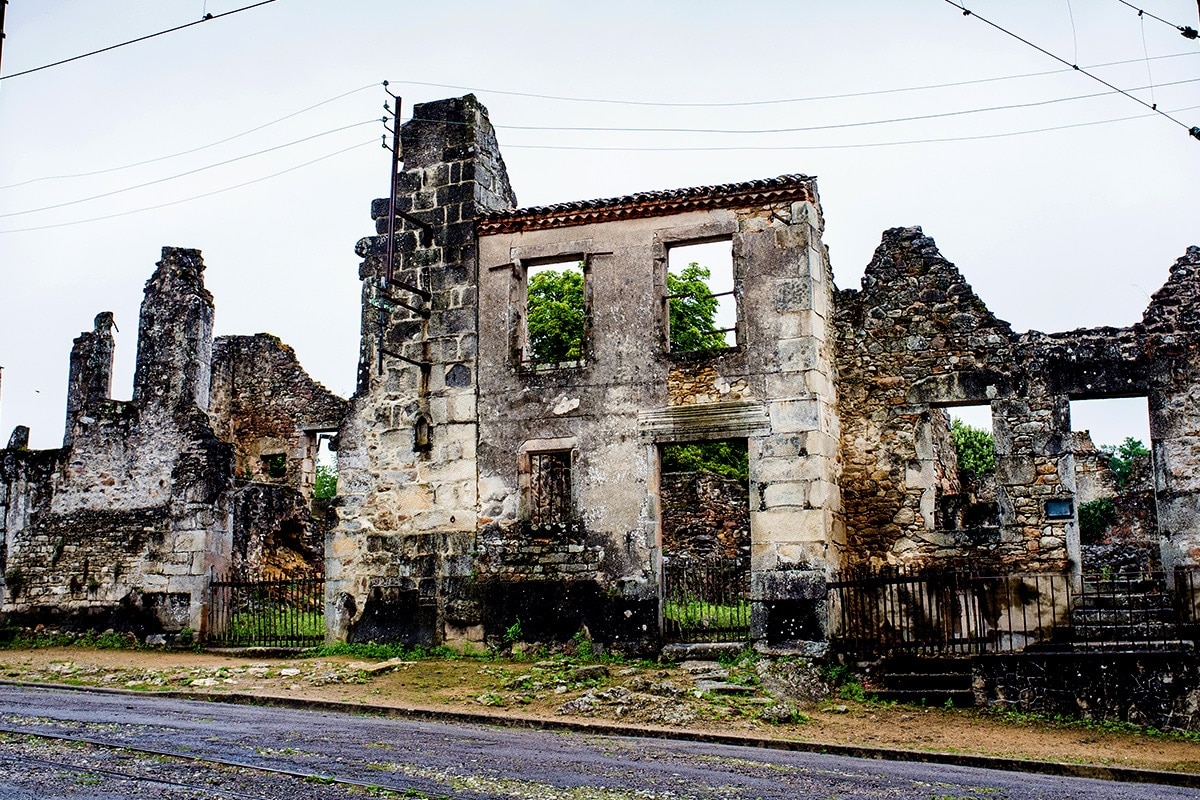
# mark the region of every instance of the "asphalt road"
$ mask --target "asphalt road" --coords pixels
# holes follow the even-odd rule
[[[451,724],[82,691],[0,686],[0,798],[161,798],[244,797],[296,800],[374,796],[588,800],[654,800],[770,798],[915,798],[923,800],[999,800],[1099,798],[1200,798],[1200,791],[1165,786],[1128,784],[939,765],[884,761],[687,742]]]

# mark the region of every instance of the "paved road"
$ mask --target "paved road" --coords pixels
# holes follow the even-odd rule
[[[367,794],[465,798],[532,798],[550,800],[624,800],[852,798],[916,798],[920,800],[1001,800],[1099,798],[1200,798],[1200,791],[1161,786],[1123,784],[958,767],[869,760],[672,741],[495,728],[91,692],[0,686],[0,775],[0,798],[247,797],[298,800],[364,796],[364,789],[337,781],[373,787]],[[91,744],[32,737],[30,733],[89,740]],[[184,757],[180,758],[119,749],[121,745]],[[311,777],[291,777],[261,770],[288,770]]]

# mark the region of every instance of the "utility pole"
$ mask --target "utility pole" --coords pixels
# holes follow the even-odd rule
[[[5,37],[4,28],[5,7],[7,6],[8,0],[0,0],[0,63],[2,63],[3,42]]]

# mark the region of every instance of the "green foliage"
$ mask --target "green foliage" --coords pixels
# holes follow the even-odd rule
[[[506,643],[510,644],[515,643],[521,640],[523,635],[522,625],[518,617],[513,624],[506,629],[503,638]]]
[[[1078,511],[1081,541],[1086,544],[1092,544],[1098,542],[1106,531],[1117,519],[1117,510],[1111,498],[1100,498],[1095,500],[1080,504]]]
[[[951,434],[956,450],[960,475],[970,478],[978,478],[993,471],[996,463],[994,438],[990,432],[968,425],[957,419],[952,419]]]
[[[313,491],[313,497],[317,499],[328,499],[336,496],[337,488],[338,472],[336,466],[330,465],[317,465],[315,472]]]
[[[560,271],[547,269],[530,275],[527,289],[527,322],[528,344],[532,362],[555,363],[580,360],[584,357],[585,308],[582,263],[579,270],[567,269]]]
[[[1132,473],[1133,461],[1137,458],[1150,455],[1150,451],[1145,446],[1142,441],[1131,437],[1126,437],[1120,446],[1104,445],[1100,447],[1101,451],[1109,456],[1109,466],[1113,473],[1118,490],[1123,490],[1127,487]]]
[[[734,440],[662,445],[662,472],[675,472],[708,471],[744,483],[748,480],[748,452],[745,440]]]
[[[693,261],[679,273],[667,272],[667,289],[672,298],[669,304],[670,348],[672,352],[692,352],[724,349],[728,347],[724,334],[717,330],[714,321],[719,305],[719,299],[713,296],[708,284],[712,274],[709,269]]]
[[[4,573],[4,581],[8,592],[12,598],[18,597],[24,588],[26,583],[24,574],[20,567],[13,567]]]

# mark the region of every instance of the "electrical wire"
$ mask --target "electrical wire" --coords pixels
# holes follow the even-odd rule
[[[957,8],[966,16],[972,16],[993,28],[1033,48],[1055,60],[1078,71],[1112,90],[1121,94],[1167,119],[1188,131],[1190,135],[1200,140],[1200,126],[1190,126],[1124,90],[1112,84],[1087,70],[1069,62],[1057,55],[992,21],[977,14],[963,6],[959,0],[943,0],[948,4]]]
[[[0,214],[0,218],[7,218],[56,209],[104,198],[155,185],[247,159],[253,157],[276,151],[315,139],[368,124],[378,123],[379,119],[371,119],[333,129],[269,148],[200,167],[170,176],[86,197],[37,208]]]
[[[918,91],[957,87],[1059,74],[1075,71],[1071,68],[1050,70],[1013,75],[943,83],[827,95],[734,102],[668,102],[579,97],[482,88],[463,85],[434,82],[410,81],[395,82],[401,85],[426,87],[567,102],[674,108],[726,108],[784,104],[845,99]],[[1145,59],[1128,59],[1089,65],[1085,69],[1098,69],[1141,62]],[[1200,51],[1156,56],[1151,60],[1160,60],[1200,55]]]
[[[275,2],[275,0],[263,0],[256,3],[216,15],[206,14],[199,20],[188,23],[106,47],[47,64],[11,74],[0,76],[0,81],[33,73],[127,46],[181,30],[213,20],[228,16]]]
[[[726,129],[704,128],[660,127],[572,126],[545,126],[495,125],[497,130],[576,132],[694,133],[705,134],[758,135],[763,134],[796,133],[853,128],[954,117],[981,113],[1038,107],[1060,103],[1110,96],[1113,92],[1097,92],[1089,94],[1021,103],[911,116],[813,126],[761,129]],[[458,125],[467,125],[472,123],[420,118],[414,117],[414,121]],[[1200,77],[1159,84],[1164,87],[1200,82]],[[1146,86],[1134,87],[1133,91],[1150,88]]]
[[[255,184],[301,169],[367,145],[374,145],[379,142],[373,138],[289,168],[239,184],[173,201],[91,218],[53,224],[15,229],[0,230],[0,235],[12,233],[46,230],[111,219],[168,207],[224,193]]]
[[[0,189],[16,188],[44,181],[88,177],[120,171],[163,161],[198,152],[236,140],[335,101],[370,88],[378,87],[378,83],[372,83],[327,99],[266,123],[220,140],[179,152],[129,164],[89,172],[44,176],[6,185],[0,185]]]
[[[1143,119],[1153,118],[1155,114],[1139,114],[1129,116],[1016,131],[968,136],[880,142],[824,145],[793,145],[761,146],[749,145],[681,147],[665,146],[661,147],[621,146],[528,145],[505,143],[504,149],[521,149],[616,152],[654,152],[779,151],[831,150],[856,149],[963,142],[1004,138]],[[1176,113],[1200,109],[1200,104],[1172,110]]]
[[[1178,25],[1142,9],[1124,0],[1116,0],[1123,5],[1138,12],[1139,17],[1148,16],[1173,28],[1186,38],[1195,40],[1200,36],[1200,32],[1190,26],[1184,26]]]

